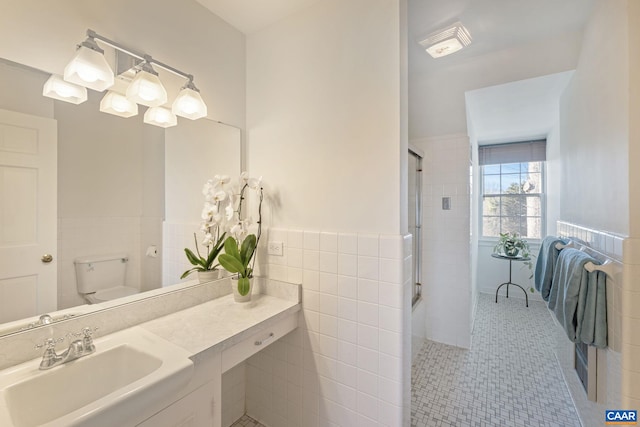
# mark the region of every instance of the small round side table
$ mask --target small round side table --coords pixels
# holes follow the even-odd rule
[[[528,307],[528,295],[526,290],[521,286],[513,282],[512,281],[512,261],[528,261],[531,259],[528,257],[512,257],[500,254],[494,253],[491,256],[498,259],[509,260],[509,278],[508,282],[504,282],[497,288],[495,302],[498,303],[498,292],[502,286],[507,285],[506,292],[506,298],[510,297],[509,296],[509,285],[513,285],[518,287],[524,292],[526,300],[526,307]]]

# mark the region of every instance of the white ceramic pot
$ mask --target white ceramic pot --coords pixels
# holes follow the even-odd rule
[[[241,295],[238,290],[238,278],[232,276],[231,280],[233,293],[235,302],[243,303],[251,301],[253,286],[253,278],[249,278],[249,292],[245,295]]]
[[[197,271],[197,273],[198,279],[200,283],[204,283],[219,279],[222,275],[222,271],[217,269],[215,270],[201,271]]]

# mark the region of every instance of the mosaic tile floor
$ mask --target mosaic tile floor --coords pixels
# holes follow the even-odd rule
[[[553,322],[544,303],[531,300],[527,309],[522,299],[500,297],[497,305],[491,295],[480,293],[471,349],[466,350],[426,340],[412,368],[412,402],[411,411],[413,427],[430,426],[520,426],[524,427],[539,426],[580,426],[577,414],[552,349],[552,335],[546,332],[553,328]]]
[[[245,414],[230,427],[265,427],[265,426],[252,418]]]

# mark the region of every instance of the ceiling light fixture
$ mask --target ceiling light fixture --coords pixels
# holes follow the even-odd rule
[[[151,57],[146,57],[139,70],[126,90],[126,94],[127,98],[141,105],[152,107],[160,106],[167,102],[167,94],[166,90],[158,77],[158,73],[152,68],[150,61]]]
[[[461,22],[457,22],[443,29],[437,31],[431,34],[418,43],[434,58],[439,58],[456,52],[471,44],[472,39],[468,30],[463,26]]]
[[[103,112],[126,118],[134,116],[138,114],[138,105],[129,99],[125,95],[112,91],[108,91],[106,95],[102,99],[100,103],[100,111]]]
[[[125,70],[119,70],[119,79],[131,80],[130,75],[135,74],[124,95],[109,89],[100,103],[100,111],[122,117],[130,117],[137,114],[138,104],[150,107],[145,114],[144,122],[163,127],[175,126],[177,122],[176,114],[193,120],[207,116],[207,107],[193,81],[193,76],[159,61],[144,53],[133,50],[100,35],[89,29],[87,33],[87,39],[79,45],[76,55],[65,68],[64,80],[52,75],[45,85],[42,95],[77,104],[87,99],[86,87],[100,92],[110,88],[115,84],[114,73],[104,56],[104,50],[97,44],[99,42],[115,49],[119,56],[121,51],[129,56],[131,60],[135,59],[133,67],[127,66]],[[168,101],[167,92],[152,65],[159,67],[187,80],[173,103],[171,109],[160,107]],[[81,86],[70,86],[70,82]]]
[[[199,90],[194,86],[192,76],[184,87],[183,87],[173,103],[172,108],[172,112],[176,115],[193,120],[207,116],[207,107],[199,93]]]
[[[52,98],[75,104],[79,104],[87,100],[87,88],[65,81],[61,76],[55,75],[51,75],[44,85],[43,90],[43,95]]]
[[[177,118],[175,114],[169,109],[164,107],[150,107],[144,115],[144,122],[146,123],[165,128],[170,127],[177,125]]]
[[[65,68],[64,73],[64,80],[98,91],[103,91],[114,85],[114,73],[104,57],[104,50],[99,47],[95,40],[95,34],[89,33],[90,29],[87,33],[87,39],[77,46],[76,54]]]

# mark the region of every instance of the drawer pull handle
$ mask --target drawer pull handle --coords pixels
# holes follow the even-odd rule
[[[258,340],[253,343],[257,346],[260,346],[272,339],[273,339],[275,335],[272,331],[268,336],[268,337],[262,340]]]

